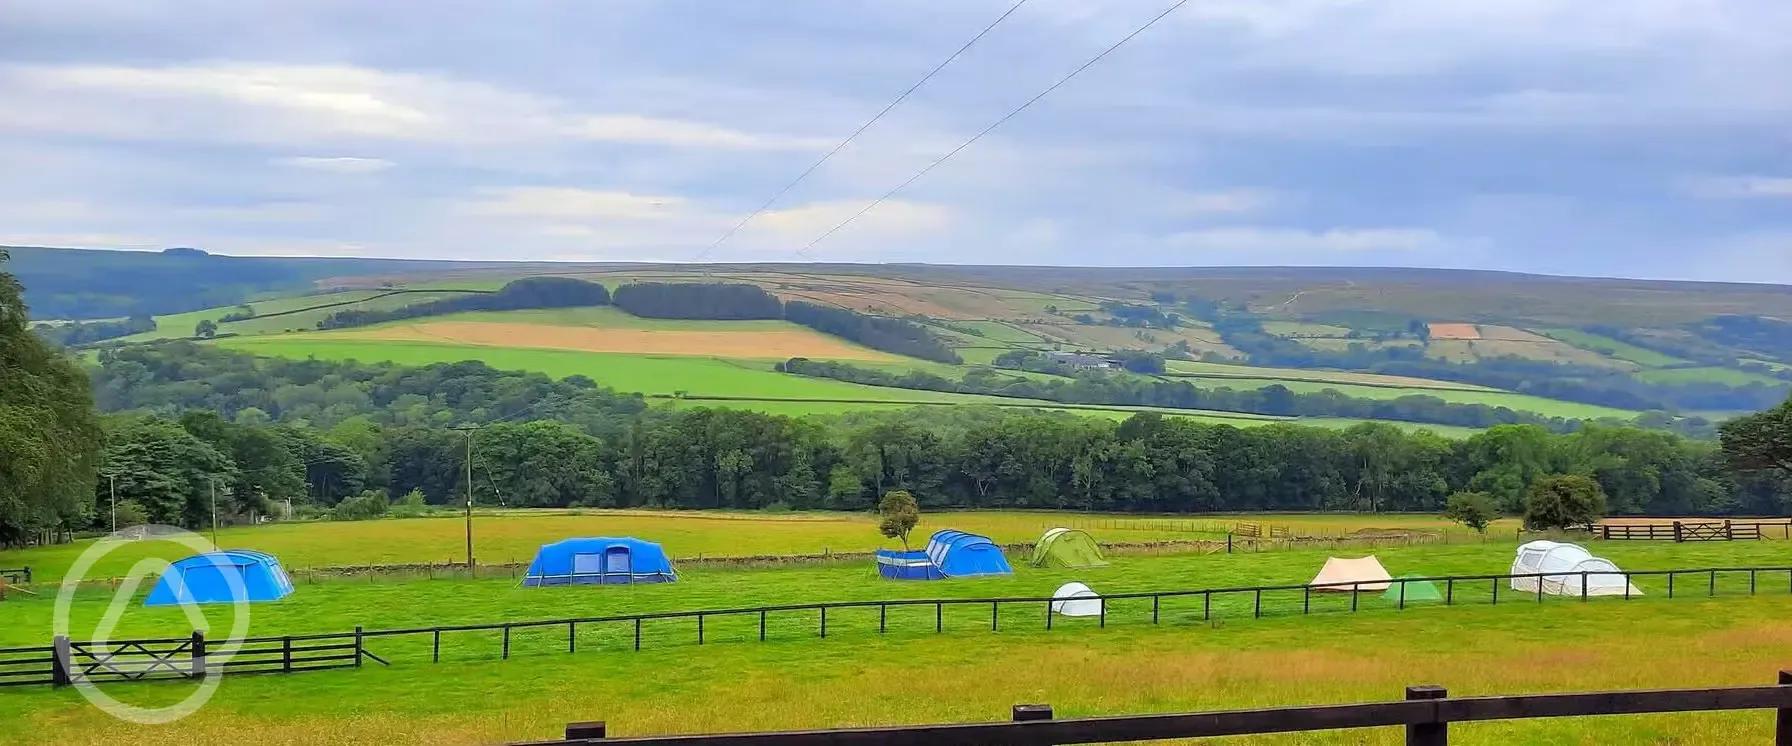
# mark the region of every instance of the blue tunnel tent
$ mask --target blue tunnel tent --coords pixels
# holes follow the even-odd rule
[[[673,582],[678,578],[671,562],[658,544],[630,537],[615,538],[594,537],[568,539],[542,546],[526,572],[523,586],[540,586],[586,584],[616,584]]]
[[[931,537],[925,551],[945,577],[964,577],[986,575],[1011,575],[1012,571],[1000,548],[986,537],[950,529],[937,532]]]
[[[176,562],[162,575],[145,600],[145,606],[166,606],[190,603],[198,604],[272,601],[281,599],[293,593],[293,584],[276,558],[264,553],[247,550],[222,550],[189,557]]]
[[[878,550],[876,556],[880,576],[887,579],[910,580],[936,580],[944,577],[938,568],[923,550],[907,551]]]
[[[1013,574],[1000,548],[988,538],[955,530],[943,530],[933,534],[924,550],[901,552],[882,550],[876,552],[880,576],[890,579],[921,580]]]

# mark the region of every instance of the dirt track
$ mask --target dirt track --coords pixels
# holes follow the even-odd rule
[[[523,324],[445,321],[386,327],[331,334],[336,337],[393,341],[428,341],[483,346],[623,353],[771,359],[795,357],[889,361],[894,357],[852,345],[818,333],[800,329],[784,331],[703,331],[620,329]]]

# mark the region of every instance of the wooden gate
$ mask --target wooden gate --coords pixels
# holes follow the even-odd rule
[[[188,639],[129,640],[100,642],[67,640],[57,657],[63,661],[68,682],[139,681],[149,679],[170,679],[189,678],[204,672],[205,650],[203,636],[197,635]]]

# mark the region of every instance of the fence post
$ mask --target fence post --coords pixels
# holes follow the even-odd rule
[[[1050,705],[1038,704],[1036,705],[1015,705],[1012,709],[1012,722],[1048,721],[1053,719],[1053,710]]]
[[[576,622],[568,622],[568,635],[569,653],[576,653]]]
[[[1611,541],[1611,526],[1608,524],[1602,524],[1601,527],[1602,528],[1603,540],[1607,541]]]
[[[1713,597],[1715,596],[1716,576],[1716,571],[1714,568],[1710,573],[1710,577],[1708,595]]]
[[[1446,606],[1453,604],[1453,597],[1454,577],[1447,579],[1446,592]]]
[[[1588,600],[1588,585],[1590,572],[1582,570],[1581,599],[1583,602]]]
[[[1399,580],[1399,591],[1398,610],[1403,610],[1406,593],[1407,583],[1403,580]]]
[[[1776,711],[1776,718],[1775,741],[1776,746],[1792,746],[1792,708],[1781,708]],[[1792,685],[1792,671],[1781,670],[1778,675],[1778,685],[1783,686]]]
[[[1227,553],[1230,554],[1233,552],[1233,537],[1232,533],[1228,532],[1227,537]]]
[[[1726,538],[1726,540],[1734,540],[1733,521],[1727,518],[1724,522],[1724,527]]]
[[[1261,612],[1262,591],[1260,590],[1255,591],[1254,614],[1254,618],[1260,618]]]
[[[1682,525],[1680,521],[1672,521],[1673,541],[1679,543],[1684,541],[1683,534]]]
[[[1153,601],[1153,611],[1152,620],[1154,625],[1159,623],[1159,614],[1160,596],[1155,595],[1152,597]]]
[[[502,652],[501,659],[507,661],[510,649],[511,627],[507,623],[502,629],[503,633],[502,638]]]
[[[642,620],[639,616],[634,619],[634,649],[637,651],[641,650]]]
[[[1106,600],[1105,596],[1100,598],[1100,612],[1099,625],[1101,628],[1105,628],[1106,611],[1107,611],[1106,604]]]
[[[28,566],[22,568],[23,570],[23,583],[29,584],[33,582],[32,568]]]
[[[992,632],[998,631],[999,611],[999,602],[992,601],[992,624],[991,628]]]
[[[1203,621],[1209,621],[1211,617],[1211,600],[1212,596],[1211,591],[1206,591],[1203,593],[1204,601]]]
[[[1308,587],[1303,587],[1303,615],[1310,614],[1310,609],[1311,589],[1309,585]]]
[[[824,605],[820,607],[820,626],[819,624],[820,637],[825,639],[827,629],[826,625],[827,607]]]
[[[292,640],[290,636],[286,636],[282,638],[282,669],[283,673],[291,673],[292,665]]]
[[[943,632],[943,603],[936,603],[936,633]]]
[[[1673,599],[1675,584],[1675,574],[1672,570],[1667,573],[1668,579],[1668,597]]]
[[[71,644],[69,638],[64,635],[56,635],[54,638],[51,662],[52,670],[52,682],[55,687],[62,687],[72,684],[71,669]]]
[[[206,645],[206,639],[203,631],[196,630],[192,633],[190,645],[191,665],[190,678],[198,678],[205,675],[207,650]]]
[[[570,741],[577,740],[601,740],[607,738],[607,727],[604,721],[571,723],[566,726],[564,733],[564,740]]]
[[[1432,722],[1408,724],[1406,728],[1406,746],[1448,746],[1448,722]],[[1406,688],[1406,697],[1407,701],[1422,700],[1435,700],[1447,698],[1447,690],[1439,686],[1415,686]],[[1433,715],[1435,719],[1436,712],[1434,707]]]
[[[364,651],[364,638],[362,626],[356,626],[354,634],[354,649],[355,657],[354,666],[358,668],[362,666]]]
[[[438,628],[433,630],[432,653],[432,662],[439,663],[441,630]]]

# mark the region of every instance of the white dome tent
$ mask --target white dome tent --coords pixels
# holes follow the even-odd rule
[[[1071,582],[1060,587],[1052,596],[1051,612],[1069,617],[1091,617],[1101,615],[1103,603],[1098,594],[1081,582]]]
[[[1510,579],[1513,590],[1564,596],[1641,596],[1642,592],[1629,583],[1618,567],[1610,561],[1593,556],[1588,550],[1576,544],[1534,540],[1519,547],[1511,568],[1512,575],[1550,573],[1541,577],[1517,577]]]

